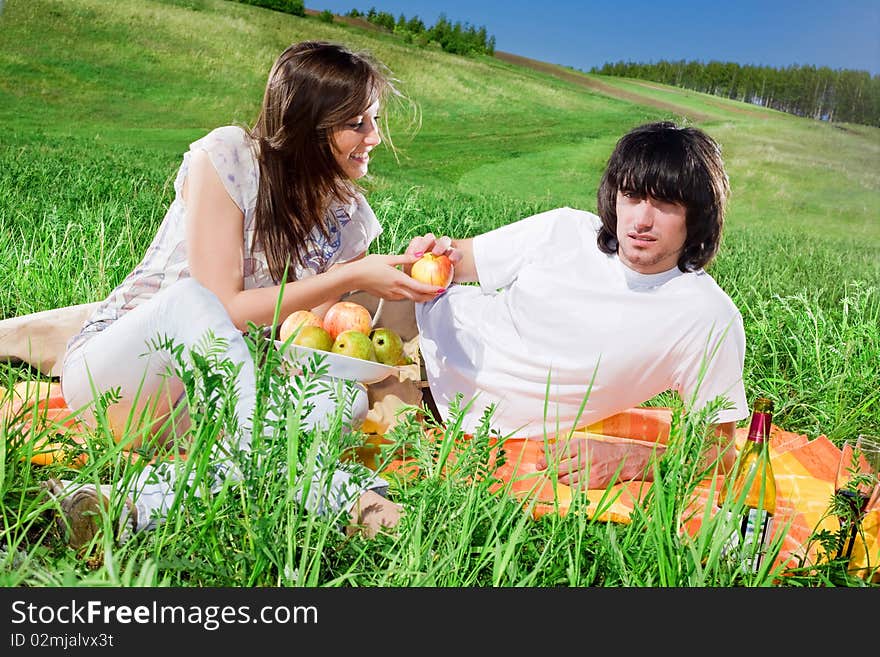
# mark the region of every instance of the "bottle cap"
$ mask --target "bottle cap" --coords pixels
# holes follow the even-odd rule
[[[754,400],[753,406],[753,410],[756,412],[768,413],[773,411],[774,406],[774,402],[770,399],[765,397],[759,397]]]

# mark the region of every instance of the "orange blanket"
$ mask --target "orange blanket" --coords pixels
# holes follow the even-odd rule
[[[771,431],[771,453],[777,488],[777,507],[774,523],[775,532],[783,532],[788,527],[776,564],[795,567],[802,558],[806,564],[818,563],[825,558],[818,543],[807,540],[817,530],[838,531],[838,519],[828,512],[840,450],[823,435],[810,441],[806,436],[788,432],[774,425]],[[0,387],[0,422],[13,417],[27,425],[37,422],[39,430],[30,435],[49,436],[34,448],[32,461],[41,465],[70,457],[70,453],[56,437],[63,435],[76,442],[83,442],[87,434],[73,417],[62,396],[59,384],[28,381],[7,392]],[[506,462],[494,472],[498,478],[511,485],[511,492],[526,503],[536,518],[554,512],[566,513],[572,497],[571,488],[559,483],[555,491],[551,480],[542,472],[536,471],[535,462],[544,449],[541,441],[509,439],[504,442]],[[671,410],[659,408],[635,408],[585,428],[580,434],[599,439],[611,437],[665,443],[669,436]],[[606,489],[586,491],[590,502],[586,512],[600,521],[629,523],[631,513],[650,485],[643,482],[629,482]],[[880,579],[877,566],[880,561],[880,500],[876,494],[870,503],[862,524],[865,540],[856,540],[850,567],[857,572],[870,566],[874,580]],[[367,466],[374,467],[379,444],[386,441],[376,434],[357,454]],[[707,480],[700,485],[693,503],[695,511],[701,510],[707,501],[713,481]],[[736,443],[740,448],[745,440],[747,428],[737,429]],[[687,525],[687,531],[694,532],[700,527],[699,514]],[[396,461],[391,468],[406,467],[406,462]],[[714,487],[717,492],[722,482],[719,478]],[[85,455],[75,457],[81,465]]]
[[[786,532],[774,566],[794,567],[820,563],[827,558],[817,540],[810,541],[810,535],[822,530],[835,534],[839,528],[839,519],[829,511],[837,466],[842,452],[824,434],[812,440],[772,425],[770,441],[771,456],[777,487],[777,506],[773,524],[775,533]],[[537,518],[552,512],[566,513],[572,498],[572,489],[561,483],[555,487],[546,473],[537,470],[535,464],[544,449],[542,441],[509,438],[503,443],[507,461],[493,473],[502,481],[510,484],[510,489]],[[667,443],[670,429],[671,410],[664,408],[634,408],[578,431],[574,435],[602,439],[612,438]],[[612,486],[608,489],[591,489],[586,492],[589,502],[586,513],[595,520],[629,523],[632,511],[652,485],[640,480]],[[874,581],[880,581],[880,500],[876,494],[869,504],[862,523],[865,539],[856,541],[849,569],[857,573],[871,572]],[[717,492],[723,484],[723,477],[718,477],[714,483],[710,479],[701,483],[689,509],[694,514],[685,529],[692,535],[697,533],[711,491]],[[361,457],[369,466],[383,439],[376,435],[374,449],[368,447],[360,451]],[[744,426],[736,431],[736,446],[742,449],[748,430]],[[407,467],[406,462],[394,460],[386,471]],[[719,510],[714,499],[710,509],[712,515]]]
[[[78,443],[83,443],[85,433],[79,423],[73,416],[62,395],[60,384],[34,381],[21,381],[11,390],[0,387],[0,423],[19,423],[23,425],[20,435],[29,435],[40,436],[32,447],[31,461],[36,464],[43,465],[61,461],[75,466],[85,464],[85,454],[74,454],[59,438],[69,433],[69,438]],[[35,424],[36,430],[30,431]]]

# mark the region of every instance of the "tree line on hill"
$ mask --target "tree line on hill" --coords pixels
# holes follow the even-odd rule
[[[592,68],[591,73],[649,80],[754,104],[796,115],[826,121],[849,122],[880,127],[880,76],[857,70],[797,65],[781,68],[737,64],[731,62],[661,61],[655,63],[615,62]],[[367,21],[374,26],[403,38],[405,42],[424,47],[434,46],[452,54],[465,55],[483,54],[493,56],[495,51],[495,37],[488,35],[485,26],[477,28],[467,23],[451,22],[442,13],[434,26],[427,26],[417,15],[408,19],[402,12],[396,19],[392,14],[371,7],[367,12],[351,9],[346,16]],[[307,15],[303,0],[237,0],[243,3],[259,6],[303,17]],[[333,14],[325,10],[318,18],[332,23]]]
[[[494,55],[496,37],[488,35],[485,26],[475,27],[467,23],[456,22],[452,24],[444,14],[440,15],[436,24],[429,27],[417,16],[407,19],[403,13],[396,19],[389,12],[380,12],[373,7],[365,13],[353,8],[345,16],[365,20],[373,25],[403,38],[405,42],[424,47],[434,46],[452,54],[465,55],[485,54],[490,56]],[[307,15],[303,0],[237,0],[242,3],[274,10],[302,17]],[[318,13],[318,18],[326,22],[333,22],[334,15],[328,10]]]
[[[304,0],[236,0],[241,3],[252,5],[274,10],[302,17],[306,16]]]
[[[375,25],[404,38],[407,43],[414,43],[423,47],[435,43],[444,51],[454,54],[465,55],[482,54],[493,56],[495,47],[495,37],[488,35],[485,26],[475,27],[467,23],[456,22],[452,24],[442,12],[434,26],[428,26],[417,16],[407,19],[402,12],[396,20],[391,13],[378,11],[373,7],[364,13],[354,8],[345,15],[364,19]]]
[[[798,65],[781,68],[737,64],[728,62],[662,61],[650,64],[629,62],[606,63],[601,67],[592,67],[591,73],[643,79],[742,101],[805,117],[828,121],[849,122],[880,127],[880,75],[871,76],[867,71]]]

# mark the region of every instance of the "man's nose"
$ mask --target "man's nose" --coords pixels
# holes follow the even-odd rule
[[[649,198],[645,198],[639,203],[636,214],[635,228],[641,232],[650,229],[653,225],[655,218],[656,209]]]

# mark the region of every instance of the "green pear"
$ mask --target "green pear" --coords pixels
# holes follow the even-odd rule
[[[404,343],[400,336],[390,328],[381,327],[374,329],[371,333],[371,339],[374,349],[377,361],[386,365],[395,366],[399,365],[404,359]]]
[[[293,344],[323,351],[330,351],[334,342],[329,332],[322,327],[316,326],[301,326],[292,341]]]
[[[376,361],[376,355],[370,337],[358,330],[350,329],[340,333],[336,338],[331,348],[332,353],[339,354],[370,361]]]

